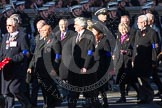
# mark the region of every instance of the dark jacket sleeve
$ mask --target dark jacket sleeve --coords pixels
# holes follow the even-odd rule
[[[61,45],[60,41],[56,40],[54,40],[54,43],[52,47],[55,53],[55,62],[58,63],[60,62],[61,56]]]
[[[4,58],[3,57],[3,51],[4,53],[3,48],[5,47],[6,37],[7,36],[3,37],[1,46],[0,51],[0,60],[1,62]]]
[[[152,30],[151,33],[152,31],[151,36],[152,50],[152,63],[155,64],[157,63],[157,56],[160,50],[159,51],[160,48],[159,43],[159,39],[155,31]]]
[[[87,55],[85,60],[84,67],[85,68],[87,69],[93,57],[93,54],[95,50],[95,48],[94,44],[95,46],[94,41],[95,43],[94,38],[92,34],[91,39],[90,38],[87,46]]]

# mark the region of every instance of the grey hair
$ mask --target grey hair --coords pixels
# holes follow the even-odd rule
[[[74,19],[75,22],[79,22],[79,25],[84,28],[88,27],[87,26],[87,20],[83,17],[78,17]]]
[[[13,26],[18,27],[19,24],[17,19],[15,18],[9,17],[8,19],[7,17],[7,22],[10,21],[11,22]]]
[[[64,21],[67,26],[68,26],[68,20],[64,18],[62,19],[60,19],[59,22],[62,21]]]
[[[150,20],[154,20],[154,15],[150,13],[147,13],[146,15],[149,21]]]
[[[9,17],[12,18],[13,18],[17,19],[19,24],[21,24],[21,20],[22,20],[19,14],[13,14]]]
[[[143,19],[141,20],[147,22],[148,20],[147,16],[145,15],[141,15],[137,18],[139,19]]]
[[[46,24],[45,20],[39,20],[37,23],[38,26],[40,24],[45,25]]]

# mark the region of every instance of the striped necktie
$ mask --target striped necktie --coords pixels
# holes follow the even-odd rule
[[[61,40],[65,39],[64,38],[64,33],[61,33]]]

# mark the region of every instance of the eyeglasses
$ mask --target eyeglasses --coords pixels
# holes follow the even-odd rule
[[[13,25],[5,25],[11,27]]]
[[[139,23],[144,23],[142,22],[136,22]]]

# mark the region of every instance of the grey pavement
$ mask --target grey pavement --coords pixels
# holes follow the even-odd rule
[[[136,92],[132,90],[131,90],[126,98],[127,100],[127,102],[125,103],[116,103],[116,102],[120,97],[119,91],[111,92],[106,93],[109,95],[107,95],[109,104],[110,107],[108,108],[162,108],[162,102],[160,98],[156,97],[154,99],[153,103],[149,104],[137,104]],[[39,91],[38,103],[38,107],[36,108],[43,108],[43,98],[40,92],[42,91]],[[78,101],[77,108],[84,108],[81,106],[85,103],[84,98],[81,94],[80,96],[80,100]],[[58,107],[55,108],[68,108],[67,105],[67,101],[64,101],[62,104],[62,106]],[[17,100],[16,98],[16,103],[15,108],[21,108],[21,105]],[[99,97],[102,103],[102,100],[100,96]],[[158,90],[155,90],[155,94],[157,91]]]

